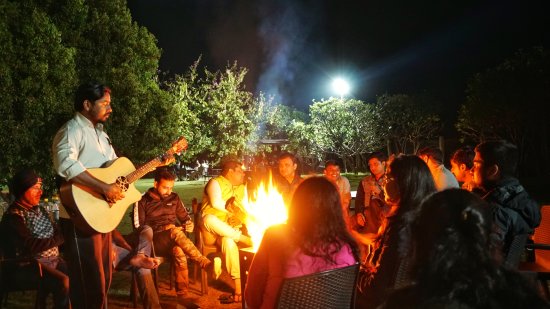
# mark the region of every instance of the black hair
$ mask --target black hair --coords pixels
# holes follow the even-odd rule
[[[438,163],[439,164],[443,164],[443,154],[441,150],[437,148],[427,147],[425,147],[417,151],[417,155],[420,156],[425,155],[429,157],[432,160]]]
[[[368,161],[373,158],[375,158],[379,160],[380,162],[384,162],[388,160],[388,156],[383,152],[379,151],[371,153],[368,157],[367,160]]]
[[[294,164],[298,164],[298,160],[296,156],[294,154],[287,152],[283,152],[283,153],[279,155],[278,160],[279,161],[287,158],[291,159]]]
[[[83,84],[77,89],[75,97],[74,106],[75,111],[82,111],[84,107],[84,101],[88,100],[93,103],[104,96],[107,93],[111,93],[111,89],[105,85],[95,82],[88,82]]]
[[[464,146],[455,151],[451,159],[451,161],[456,163],[460,165],[460,164],[464,164],[465,165],[467,169],[471,169],[473,166],[473,160],[475,156],[475,153],[473,149],[469,146]]]
[[[320,257],[331,263],[335,263],[330,256],[340,250],[343,244],[348,244],[351,248],[356,260],[359,260],[359,250],[355,241],[349,233],[346,226],[342,209],[340,203],[340,196],[335,185],[323,177],[310,177],[303,181],[297,188],[295,192],[289,209],[288,224],[290,228],[294,231],[293,236],[297,246],[306,254],[312,256]]]
[[[155,178],[153,179],[157,182],[159,182],[164,179],[165,180],[173,181],[176,179],[176,175],[175,175],[170,171],[166,168],[158,168],[155,173]]]
[[[519,154],[516,146],[504,140],[496,140],[492,141],[486,141],[476,146],[475,151],[479,153],[483,161],[483,164],[487,166],[493,165],[497,165],[502,176],[513,176],[516,172]]]

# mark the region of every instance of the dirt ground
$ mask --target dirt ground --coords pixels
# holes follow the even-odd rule
[[[206,308],[204,309],[214,308],[235,309],[242,308],[242,303],[220,304],[218,297],[223,294],[232,293],[234,284],[225,270],[217,281],[212,278],[209,278],[209,291],[208,295],[201,295],[200,286],[200,272],[195,281],[193,277],[193,269],[194,265],[190,265],[190,295],[189,300],[191,304],[186,305],[177,303],[175,290],[170,288],[169,264],[162,264],[159,268],[159,290],[161,305],[163,309]],[[109,292],[109,309],[113,309],[134,308],[129,295],[131,278],[131,273],[126,271],[114,273],[112,285]],[[142,308],[141,303],[138,303],[138,308]]]

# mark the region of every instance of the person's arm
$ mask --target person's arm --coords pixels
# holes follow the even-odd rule
[[[59,229],[54,228],[54,235],[48,238],[39,238],[33,237],[31,232],[24,223],[24,220],[21,216],[12,214],[5,214],[4,222],[7,233],[6,237],[10,237],[15,245],[21,248],[33,255],[54,247],[61,245],[63,242],[63,237]]]
[[[56,135],[54,139],[52,153],[53,151],[53,163],[57,174],[68,181],[72,181],[90,188],[95,192],[105,196],[106,200],[110,202],[114,202],[124,197],[122,190],[114,183],[108,184],[96,178],[88,172],[86,167],[79,161],[79,145],[84,137],[79,130],[72,130],[67,127],[63,127]]]
[[[365,193],[362,181],[360,181],[358,186],[355,201],[355,213],[358,214],[363,212],[364,210]]]
[[[127,250],[131,252],[133,250],[132,248],[124,238],[121,233],[117,230],[116,229],[111,232],[112,234],[112,239],[114,244]]]
[[[221,188],[218,182],[214,179],[213,179],[209,181],[205,190],[211,205],[215,208],[221,211],[226,212],[225,206],[226,202],[222,199],[222,195]]]
[[[349,208],[351,200],[351,187],[349,181],[346,177],[342,177],[343,181],[343,185],[342,200],[343,206],[347,209]]]
[[[145,203],[146,203],[143,196],[142,198],[138,203],[137,212],[138,210],[138,218],[139,226],[136,226],[136,229],[137,228],[146,224],[146,220]]]
[[[124,193],[120,187],[115,183],[108,184],[96,178],[86,170],[71,179],[72,182],[83,185],[104,196],[107,201],[113,203],[123,198],[124,198]]]
[[[176,216],[178,220],[181,224],[186,224],[187,222],[191,220],[191,217],[187,211],[183,203],[179,197],[177,197],[176,200]]]

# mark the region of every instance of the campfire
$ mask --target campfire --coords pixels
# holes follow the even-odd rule
[[[266,229],[273,225],[286,223],[288,216],[287,208],[284,203],[282,195],[277,191],[273,184],[272,177],[270,176],[267,186],[262,182],[255,193],[254,191],[250,196],[249,202],[246,208],[248,215],[246,222],[248,232],[252,239],[253,245],[252,251],[256,252],[260,244]]]

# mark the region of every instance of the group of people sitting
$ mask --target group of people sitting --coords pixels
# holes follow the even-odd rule
[[[430,155],[400,155],[388,160],[380,153],[373,154],[368,161],[371,174],[360,182],[356,202],[356,214],[350,215],[345,208],[350,199],[342,188],[349,188],[349,182],[343,181],[337,163],[326,164],[324,177],[301,178],[297,171],[297,159],[287,152],[280,157],[275,183],[290,203],[288,222],[268,229],[250,267],[245,296],[248,308],[274,308],[283,279],[361,263],[362,269],[358,287],[357,306],[362,308],[481,307],[498,308],[511,307],[547,308],[548,304],[524,278],[503,264],[512,236],[522,233],[531,233],[540,221],[539,207],[514,177],[517,148],[503,141],[481,143],[466,157],[467,148],[457,151],[451,160],[455,181],[444,180],[448,187],[438,187],[434,170],[446,175],[444,166],[434,164],[431,169],[429,161],[438,161]],[[176,291],[181,299],[188,295],[188,258],[219,276],[221,260],[212,261],[201,254],[185,233],[194,231],[194,224],[177,194],[172,192],[176,176],[167,169],[158,169],[154,184],[136,205],[133,215],[135,232],[124,237],[116,230],[111,233],[113,258],[111,267],[136,271],[144,308],[161,308],[150,270],[158,267],[159,261],[152,253],[153,246],[157,255],[173,257],[176,265]],[[9,184],[14,199],[1,221],[3,244],[10,257],[31,256],[38,260],[44,271],[44,283],[39,295],[42,306],[48,293],[53,292],[55,308],[70,308],[73,298],[78,303],[80,295],[71,291],[69,276],[71,270],[60,255],[60,245],[69,251],[74,244],[66,243],[57,224],[39,204],[42,193],[42,180],[34,171],[26,169],[16,173]],[[232,160],[224,162],[221,175],[210,180],[205,187],[200,225],[206,243],[220,245],[224,264],[236,287],[230,301],[242,301],[238,246],[251,246],[250,238],[242,232],[247,192],[242,163]],[[459,172],[469,171],[469,179]],[[472,159],[472,163],[464,162],[464,157]],[[457,189],[459,181],[464,189]]]
[[[451,160],[455,176],[443,166],[441,152],[433,149],[423,149],[416,155],[399,155],[389,160],[379,153],[373,154],[368,163],[372,173],[360,183],[356,203],[356,214],[349,215],[343,206],[346,199],[342,185],[337,184],[331,162],[325,169],[325,177],[311,177],[299,182],[291,200],[287,224],[268,228],[250,267],[245,296],[247,308],[274,308],[277,303],[277,296],[284,279],[362,263],[355,307],[362,308],[549,308],[547,300],[542,299],[530,281],[505,262],[514,236],[521,234],[531,234],[541,221],[539,206],[527,193],[514,176],[518,154],[515,146],[504,141],[490,141],[479,144],[475,149],[460,149]],[[470,151],[471,164],[462,161],[464,151]]]

